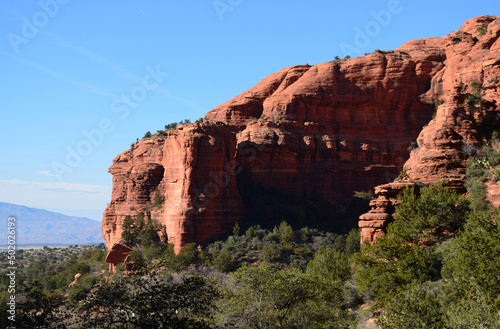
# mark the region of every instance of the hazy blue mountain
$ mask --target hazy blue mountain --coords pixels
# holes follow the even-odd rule
[[[7,221],[10,216],[16,217],[16,240],[17,245],[40,244],[48,245],[61,244],[87,244],[104,242],[101,231],[101,222],[81,217],[75,217],[40,209],[0,202],[0,223],[2,223],[0,229],[0,246],[7,246]]]

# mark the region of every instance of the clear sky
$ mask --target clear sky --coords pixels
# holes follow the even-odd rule
[[[377,49],[390,50],[409,40],[434,36],[443,36],[459,28],[465,20],[481,15],[500,15],[498,0],[469,1],[377,0],[334,1],[330,0],[290,0],[284,1],[262,0],[144,0],[140,1],[118,0],[50,0],[24,1],[3,1],[0,5],[0,97],[1,103],[0,138],[2,142],[0,161],[0,201],[34,207],[101,220],[102,212],[111,198],[112,176],[106,171],[115,157],[148,131],[155,132],[168,123],[188,118],[194,121],[216,106],[254,85],[264,77],[285,67],[300,64],[316,64],[347,55],[354,57]]]

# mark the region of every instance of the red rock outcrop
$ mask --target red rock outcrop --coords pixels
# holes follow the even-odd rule
[[[68,288],[72,288],[77,282],[78,278],[83,274],[80,273],[78,273],[74,275],[74,281],[71,282],[68,286]]]
[[[370,201],[370,207],[372,208],[369,212],[364,214],[359,217],[359,226],[361,229],[361,242],[367,240],[371,243],[375,242],[376,238],[385,234],[387,225],[392,221],[395,214],[395,207],[401,202],[396,197],[407,187],[415,187],[415,182],[407,181],[402,182],[396,182],[380,185],[375,188],[375,193],[378,197],[375,199]]]
[[[352,199],[353,191],[369,190],[374,186],[392,181],[404,166],[411,179],[431,183],[445,177],[458,187],[464,175],[465,158],[461,149],[464,144],[478,144],[480,137],[476,130],[477,122],[463,102],[473,80],[482,83],[485,88],[484,98],[491,104],[498,104],[500,28],[499,19],[492,16],[483,16],[466,22],[461,30],[441,38],[428,38],[409,42],[394,51],[377,51],[362,57],[313,65],[301,65],[283,69],[265,78],[254,87],[212,110],[198,123],[182,125],[175,130],[161,133],[135,143],[132,149],[124,152],[115,158],[109,171],[113,174],[113,199],[104,213],[103,232],[108,248],[120,241],[123,221],[126,215],[136,216],[140,211],[162,223],[162,237],[175,245],[176,251],[189,242],[205,243],[229,232],[235,223],[245,219],[246,209],[240,190],[246,184],[256,184],[298,193],[317,191],[330,201],[345,202]],[[416,139],[419,147],[409,157],[407,147]],[[160,208],[155,205],[154,199],[157,192],[165,202]],[[435,117],[431,120],[436,102],[440,104]],[[365,232],[367,236],[377,236],[377,226],[374,231]],[[462,80],[464,90],[456,91]]]
[[[420,97],[425,102],[435,102],[436,112],[428,125],[424,126],[417,139],[417,148],[412,151],[410,158],[405,164],[404,168],[409,179],[429,184],[434,184],[441,180],[446,180],[451,187],[462,191],[466,173],[467,154],[464,149],[481,148],[482,138],[479,127],[485,118],[500,115],[500,40],[500,17],[482,16],[465,22],[460,29],[443,38],[434,38],[410,41],[396,50],[413,53],[430,45],[443,50],[446,58],[445,65],[433,78],[428,92]],[[359,225],[362,229],[361,240],[367,239],[372,243],[377,236],[384,234],[385,228],[392,218],[390,211],[385,212],[386,202],[382,194],[379,199],[371,202],[372,210],[360,217]],[[492,181],[486,183],[488,200],[495,206],[500,205],[500,185]],[[481,104],[468,103],[466,99],[476,92],[482,99]],[[390,201],[391,206],[396,204]]]
[[[109,269],[109,273],[114,273],[115,267],[119,264],[126,262],[130,254],[133,249],[130,247],[122,243],[114,243],[109,249],[106,257],[105,262],[110,264]],[[76,277],[75,280],[76,282]]]
[[[410,178],[431,184],[446,178],[452,186],[461,187],[465,177],[465,165],[466,157],[463,151],[464,146],[479,146],[483,143],[477,130],[479,122],[484,113],[478,113],[474,116],[471,112],[471,106],[465,103],[467,95],[474,93],[474,82],[485,88],[481,91],[483,100],[489,104],[485,110],[499,114],[500,94],[500,18],[492,16],[483,16],[466,21],[461,29],[437,40],[440,46],[445,52],[446,66],[433,77],[429,91],[421,97],[425,102],[435,102],[438,107],[434,118],[422,130],[417,139],[418,148],[411,152],[410,158],[404,166]],[[405,52],[420,48],[422,40],[416,40],[403,45],[398,49]]]
[[[167,136],[157,136],[137,142],[132,149],[124,152],[115,158],[109,170],[113,177],[112,199],[104,214],[102,230],[108,249],[121,240],[123,221],[128,214],[134,217],[141,213],[161,223],[163,228],[160,235],[174,245],[177,253],[182,246],[194,241],[205,243],[231,230],[235,223],[241,219],[244,211],[244,205],[236,189],[234,152],[236,148],[235,129],[224,124],[196,123],[188,125],[179,126],[176,130],[167,132]],[[157,192],[163,201],[161,206],[155,205],[155,196]]]

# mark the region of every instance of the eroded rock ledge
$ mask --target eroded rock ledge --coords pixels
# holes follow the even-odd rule
[[[500,79],[500,17],[482,16],[465,22],[461,29],[441,38],[430,38],[410,41],[393,51],[377,51],[362,57],[313,65],[300,65],[283,69],[265,78],[255,86],[212,110],[199,122],[180,126],[175,130],[140,141],[114,159],[109,171],[113,176],[112,201],[104,212],[103,235],[109,250],[120,241],[125,215],[135,216],[141,212],[163,224],[162,238],[174,244],[176,251],[189,242],[206,243],[230,232],[235,223],[246,220],[246,201],[240,192],[247,184],[256,184],[295,193],[319,192],[329,201],[344,204],[353,198],[354,191],[366,191],[377,185],[391,182],[404,167],[411,180],[432,183],[444,178],[459,189],[464,179],[466,158],[462,150],[464,144],[479,145],[482,137],[477,128],[477,119],[463,101],[472,92],[471,85],[475,81],[483,87],[482,98],[493,106],[487,109],[498,114]],[[385,224],[367,224],[375,219],[362,218],[364,235],[371,239],[382,232]],[[374,215],[385,206],[384,195],[380,190],[379,200],[371,204]],[[154,198],[157,192],[164,201],[161,208],[155,206]],[[417,146],[409,155],[408,146],[416,140]]]

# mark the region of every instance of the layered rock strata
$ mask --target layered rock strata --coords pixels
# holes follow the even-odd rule
[[[380,185],[375,188],[376,199],[370,201],[369,205],[373,209],[359,217],[359,226],[361,229],[361,242],[367,241],[371,243],[375,242],[376,238],[385,234],[387,225],[392,221],[395,214],[395,208],[400,202],[397,197],[402,193],[405,188],[412,188],[416,186],[415,182],[407,181],[403,182],[396,182]]]
[[[246,219],[246,201],[240,192],[245,186],[254,184],[277,188],[291,193],[320,192],[328,201],[345,203],[352,199],[353,191],[369,190],[374,186],[392,181],[404,166],[409,178],[429,184],[444,178],[459,189],[464,179],[466,158],[463,151],[463,145],[480,145],[482,137],[478,127],[482,112],[498,113],[500,78],[500,20],[492,16],[482,16],[466,22],[461,29],[441,38],[428,38],[409,42],[394,51],[377,51],[362,57],[313,65],[300,65],[283,69],[267,77],[255,86],[212,110],[200,122],[179,126],[176,130],[158,133],[151,138],[141,140],[114,159],[109,171],[113,174],[113,190],[111,203],[104,212],[103,235],[109,249],[121,239],[123,221],[126,215],[136,216],[141,212],[161,223],[163,240],[173,243],[177,252],[189,242],[206,243],[228,233],[235,224]],[[481,97],[489,107],[477,111],[465,102],[477,84],[481,84]],[[371,239],[384,229],[384,224],[364,232]],[[407,148],[414,141],[418,146],[409,155]]]
[[[417,139],[417,148],[411,152],[410,158],[404,166],[410,178],[431,184],[444,179],[448,180],[452,186],[460,188],[465,178],[465,162],[468,156],[464,152],[464,148],[481,148],[483,136],[478,132],[478,127],[486,115],[499,117],[500,93],[500,18],[492,16],[481,16],[464,23],[460,30],[456,31],[445,37],[432,39],[433,43],[441,49],[446,59],[446,66],[433,77],[429,90],[421,97],[425,101],[434,101],[437,109],[433,119],[422,130]],[[417,40],[406,43],[398,49],[408,51],[421,48],[423,40]],[[470,95],[476,94],[481,97],[479,104],[467,101]]]

